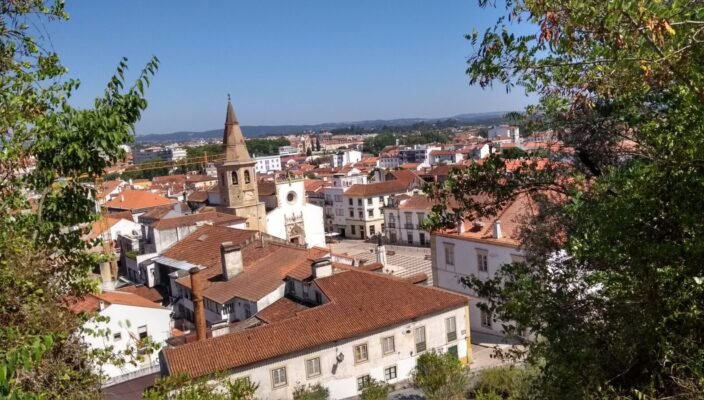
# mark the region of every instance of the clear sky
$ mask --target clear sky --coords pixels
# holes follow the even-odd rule
[[[131,71],[135,74],[153,54],[160,58],[161,66],[148,93],[149,107],[137,127],[138,134],[219,129],[224,121],[227,93],[231,93],[235,108],[242,125],[300,124],[414,117],[446,117],[461,113],[517,110],[531,102],[519,89],[507,95],[502,85],[488,91],[469,86],[464,70],[472,48],[464,36],[475,28],[481,32],[494,22],[501,10],[480,9],[476,0],[233,0],[226,1],[138,0],[67,0],[70,21],[45,24],[54,47],[70,71],[70,76],[79,78],[83,85],[72,101],[79,106],[88,105],[101,91],[122,55],[128,57]]]

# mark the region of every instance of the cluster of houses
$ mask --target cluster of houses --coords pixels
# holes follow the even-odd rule
[[[261,163],[249,154],[232,104],[228,102],[223,139],[225,161],[212,165],[208,173],[165,176],[148,181],[110,181],[100,184],[96,201],[105,213],[85,237],[103,239],[116,254],[117,264],[104,263],[98,269],[102,292],[75,301],[71,307],[76,312],[93,312],[109,318],[109,322],[90,322],[104,328],[105,335],[84,337],[89,346],[119,350],[134,346],[145,355],[136,363],[96,366],[105,376],[105,387],[152,374],[169,375],[184,373],[194,378],[246,379],[257,383],[260,398],[289,399],[297,386],[320,383],[328,388],[333,399],[356,397],[372,378],[395,384],[406,383],[419,355],[428,351],[448,352],[467,365],[472,363],[471,337],[473,332],[500,335],[502,322],[477,308],[478,297],[458,282],[465,276],[491,277],[504,264],[525,259],[518,240],[523,216],[535,212],[529,198],[518,198],[494,218],[460,222],[454,229],[431,233],[423,225],[434,204],[421,190],[429,182],[444,182],[453,166],[460,168],[500,150],[502,145],[519,145],[521,141],[516,127],[496,127],[489,141],[470,135],[449,145],[390,146],[378,157],[364,156],[360,151],[347,149],[333,156],[333,166],[323,167],[296,163],[295,168],[282,167],[281,160]],[[400,276],[387,269],[385,244],[409,245],[431,248],[432,276]],[[332,252],[328,244],[343,237],[375,242],[376,263]],[[162,349],[150,354],[144,347],[146,337]]]

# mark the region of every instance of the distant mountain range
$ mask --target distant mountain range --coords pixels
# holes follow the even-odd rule
[[[269,125],[241,126],[243,134],[248,137],[259,137],[271,135],[278,135],[296,133],[307,131],[326,131],[354,126],[366,129],[380,128],[384,126],[395,127],[409,126],[422,122],[454,119],[462,122],[479,124],[484,123],[490,123],[499,119],[508,112],[489,112],[485,113],[473,113],[461,114],[445,118],[409,118],[385,120],[372,120],[349,122],[325,123],[310,125]],[[162,142],[180,142],[201,139],[209,139],[222,137],[223,128],[199,132],[185,131],[161,134],[137,135],[136,140],[141,143]]]

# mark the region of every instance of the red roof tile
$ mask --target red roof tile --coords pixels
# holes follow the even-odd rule
[[[124,190],[111,201],[105,203],[105,207],[114,209],[127,210],[138,210],[151,208],[169,204],[173,204],[176,201],[147,191],[131,190]]]

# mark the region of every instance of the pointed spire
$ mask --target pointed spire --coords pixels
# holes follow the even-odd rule
[[[223,137],[223,147],[225,148],[226,156],[225,162],[248,162],[252,160],[247,150],[244,138],[231,101],[230,95],[228,93],[228,100],[225,125]]]

